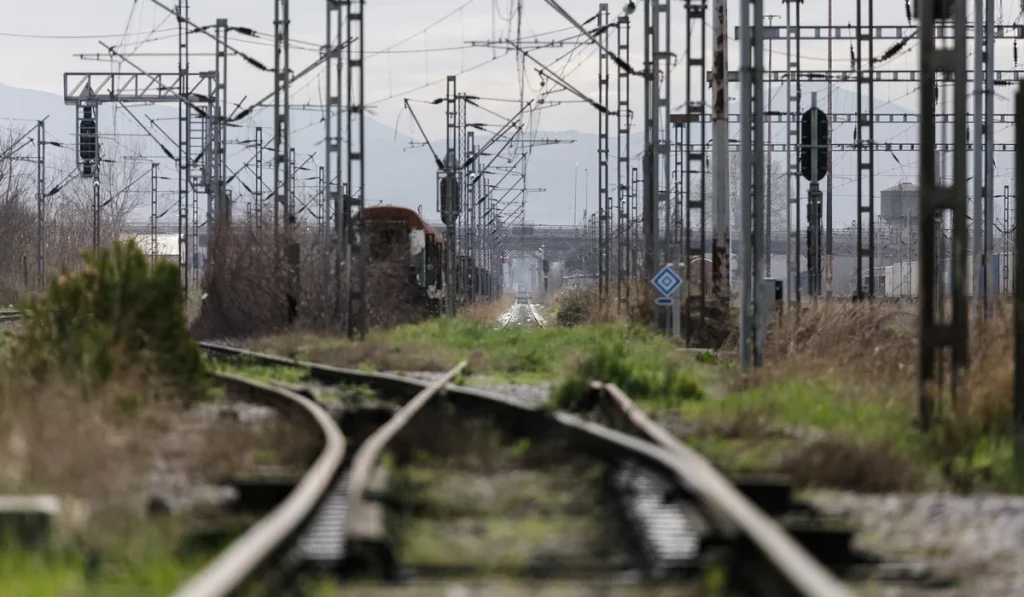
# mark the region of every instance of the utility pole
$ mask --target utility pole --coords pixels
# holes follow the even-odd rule
[[[274,73],[274,156],[275,175],[274,180],[274,230],[276,255],[284,258],[286,271],[285,288],[285,316],[288,324],[294,323],[298,313],[300,248],[295,238],[296,219],[291,207],[292,179],[288,164],[290,155],[290,84],[291,76],[289,62],[290,34],[290,19],[289,0],[275,0],[274,35],[275,50]]]
[[[740,356],[742,372],[748,371],[751,365],[759,368],[763,363],[764,322],[761,315],[763,288],[759,268],[759,254],[764,245],[763,210],[764,206],[763,131],[763,51],[763,0],[742,0],[740,7],[740,92],[741,100],[740,157],[741,247],[742,251],[740,299]]]
[[[995,298],[997,293],[996,278],[992,261],[994,246],[994,133],[992,129],[994,108],[995,62],[994,44],[995,0],[987,0],[985,16],[986,20],[985,39],[986,43],[985,54],[986,69],[985,84],[985,160],[984,164],[985,196],[985,251],[984,256],[985,270],[985,282],[988,287],[985,295],[985,316],[988,320],[993,316]]]
[[[617,128],[617,179],[616,192],[617,218],[616,227],[618,239],[617,268],[617,306],[620,313],[628,308],[630,288],[630,256],[631,250],[629,185],[631,112],[630,105],[630,73],[628,69],[630,22],[628,16],[619,16],[617,23],[617,98],[616,116]],[[575,184],[574,195],[573,225],[575,226]]]
[[[230,114],[227,90],[228,66],[228,46],[227,42],[228,24],[227,19],[216,19],[215,36],[216,43],[215,58],[216,66],[214,80],[215,87],[214,108],[210,122],[212,144],[212,175],[214,206],[214,211],[208,215],[208,236],[208,245],[212,244],[212,239],[219,229],[226,229],[230,225],[231,207],[226,191],[227,173],[226,158],[227,136],[227,120]]]
[[[439,172],[440,178],[438,201],[438,210],[447,229],[446,242],[445,292],[447,317],[455,317],[455,273],[457,254],[456,247],[457,225],[461,203],[459,196],[460,190],[456,177],[457,159],[459,148],[459,127],[457,109],[457,81],[455,76],[448,76],[445,101],[446,107],[446,150],[443,162],[443,169]]]
[[[263,180],[263,171],[264,167],[263,158],[263,131],[262,127],[255,127],[254,136],[255,152],[254,159],[254,175],[255,181],[252,211],[256,229],[262,229],[263,209],[265,188]]]
[[[1015,333],[1014,352],[1014,405],[1013,409],[1014,459],[1014,468],[1018,480],[1024,479],[1024,262],[1015,253],[1014,266],[1014,280],[1013,284]],[[1024,165],[1024,152],[1016,152],[1014,161],[1016,173],[1014,206],[1017,214],[1021,213],[1021,203],[1024,198]],[[1024,228],[1015,223],[1013,230],[1014,244],[1016,248],[1024,246]],[[1024,91],[1018,90],[1015,99],[1015,110],[1018,117],[1024,117]],[[1016,126],[1015,139],[1018,145],[1024,144],[1024,128]],[[1004,195],[1009,194],[1006,188]],[[1008,222],[1003,227],[1008,227]]]
[[[37,265],[37,289],[42,290],[45,284],[44,261],[44,231],[45,209],[44,200],[46,195],[45,180],[45,147],[46,143],[45,136],[45,120],[39,120],[36,128],[37,170]]]
[[[985,147],[982,141],[985,134],[984,115],[984,91],[986,87],[983,77],[985,57],[984,53],[985,43],[981,34],[985,25],[984,10],[986,0],[974,0],[974,77],[973,81],[974,143],[972,155],[973,159],[973,192],[972,245],[973,277],[972,284],[975,321],[981,321],[983,314],[983,303],[987,302],[985,280],[986,276],[984,220],[987,215],[984,211],[985,205],[985,179],[984,175]]]
[[[475,262],[475,237],[474,233],[475,219],[476,184],[474,175],[478,166],[478,161],[474,160],[467,172],[465,188],[464,209],[467,213],[465,250],[467,258],[466,262],[469,269],[467,273],[469,278],[466,291],[470,303],[475,302],[476,298],[476,272],[472,269]],[[476,155],[475,135],[473,131],[467,131],[466,135],[467,145],[467,151],[469,155]]]
[[[686,99],[683,129],[687,136],[679,151],[686,153],[681,156],[680,173],[683,192],[682,244],[680,257],[683,261],[684,294],[682,307],[683,331],[689,345],[693,347],[697,333],[705,327],[707,313],[706,300],[708,285],[706,266],[706,190],[705,161],[707,145],[707,128],[705,124],[706,86],[703,79],[706,72],[706,22],[707,0],[689,0],[685,6],[687,19],[685,40],[687,66],[685,83]],[[696,175],[699,194],[693,192],[691,181]]]
[[[178,105],[178,168],[179,172],[178,189],[178,251],[179,273],[184,295],[188,298],[191,254],[191,244],[189,240],[189,191],[191,180],[191,124],[192,108],[188,102],[179,100]],[[176,6],[178,25],[178,74],[179,84],[178,91],[181,98],[187,97],[190,91],[189,80],[190,63],[189,58],[189,0],[182,0],[182,3]]]
[[[786,286],[787,302],[794,302],[799,306],[802,290],[800,276],[800,261],[801,249],[800,226],[801,198],[799,165],[793,148],[799,144],[799,127],[796,122],[791,120],[788,131],[788,141],[791,149],[787,152],[788,175],[786,188],[787,206],[787,279]],[[787,70],[787,111],[791,114],[802,114],[802,102],[800,50],[800,36],[786,36]],[[795,25],[796,31],[800,30],[802,0],[784,0],[786,4],[786,29]]]
[[[875,238],[874,195],[874,135],[874,72],[873,30],[874,26],[873,9],[874,0],[856,0],[857,52],[857,108],[858,120],[856,130],[857,156],[858,167],[856,174],[858,193],[857,232],[857,300],[873,299],[875,291],[875,259],[874,242]],[[867,219],[867,247],[864,246],[864,225]],[[867,22],[864,24],[865,2]]]
[[[944,380],[940,370],[946,348],[952,352],[951,389],[953,408],[967,369],[967,308],[965,288],[966,254],[966,100],[967,95],[966,38],[966,0],[955,0],[947,3],[918,2],[917,7],[919,22],[921,88],[920,101],[921,119],[919,217],[920,258],[918,302],[920,306],[919,425],[924,430],[930,429],[936,400],[941,396]],[[928,90],[933,90],[940,74],[953,78],[954,132],[954,152],[952,185],[937,181],[935,114],[937,101]],[[936,271],[941,233],[937,229],[947,214],[951,215],[953,244],[952,267],[952,319],[946,322],[944,301],[936,301]],[[937,26],[941,27],[953,20],[954,44],[937,47],[935,39]]]
[[[150,233],[151,265],[155,265],[157,260],[158,250],[158,243],[157,236],[158,232],[157,221],[159,216],[158,213],[158,163],[154,161],[151,165],[151,210]]]
[[[764,256],[765,278],[771,278],[771,260],[772,250],[771,246],[772,238],[771,231],[772,221],[771,223],[773,191],[772,185],[773,181],[772,169],[773,165],[772,154],[772,146],[771,119],[767,120],[767,137],[768,141],[766,167],[766,184],[765,195],[766,199],[765,220],[765,252]],[[772,71],[772,38],[768,39],[768,70]],[[764,16],[770,27],[774,19],[782,17],[780,15],[770,14]],[[771,85],[767,82],[765,93],[770,105],[772,96]]]
[[[828,151],[827,159],[826,206],[827,213],[825,249],[826,253],[826,298],[831,300],[833,293],[833,200],[832,151]],[[832,18],[832,0],[828,0],[828,34],[827,63],[828,69],[831,73],[833,67]],[[828,138],[832,138],[833,107],[832,100],[832,85],[827,85],[827,100],[826,113],[828,117]]]
[[[346,245],[348,299],[347,318],[348,323],[347,332],[349,338],[363,338],[367,328],[366,297],[366,266],[364,221],[360,216],[365,204],[365,137],[364,122],[365,116],[364,47],[364,0],[344,0],[344,15],[348,45],[346,49],[346,110],[348,121],[346,168],[347,193],[344,197],[342,213],[338,214],[343,223],[343,235]]]
[[[712,194],[712,293],[726,317],[729,312],[730,296],[730,258],[731,252],[730,231],[729,176],[729,147],[728,132],[729,110],[728,97],[727,4],[726,0],[714,0],[713,36],[714,42],[712,81]]]
[[[609,295],[609,283],[610,225],[611,221],[609,183],[609,81],[610,63],[608,50],[609,32],[609,11],[607,3],[600,3],[597,22],[600,44],[598,64],[598,102],[604,109],[598,111],[598,282],[599,296],[603,306]]]

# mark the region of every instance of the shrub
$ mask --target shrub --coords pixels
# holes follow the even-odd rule
[[[673,403],[684,400],[699,399],[703,397],[702,389],[689,373],[663,356],[630,352],[628,342],[617,340],[598,344],[580,363],[576,370],[565,379],[553,392],[554,403],[560,407],[570,407],[586,390],[588,381],[595,380],[615,384],[636,401],[655,401],[665,403]]]
[[[558,296],[556,303],[557,307],[557,312],[556,319],[559,325],[569,327],[582,324],[586,321],[589,312],[592,307],[592,294],[583,289],[573,289]]]
[[[188,333],[178,266],[162,261],[151,268],[135,242],[117,242],[95,255],[84,255],[86,265],[79,273],[64,272],[52,282],[44,295],[27,301],[23,306],[25,320],[16,338],[14,349],[15,364],[39,380],[55,374],[91,389],[109,381],[117,373],[132,369],[161,377],[183,388],[197,388],[202,379],[203,367],[198,348]]]

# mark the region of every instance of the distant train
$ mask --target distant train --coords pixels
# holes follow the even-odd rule
[[[404,207],[386,205],[364,208],[362,214],[366,235],[368,264],[372,276],[381,276],[391,279],[406,279],[409,283],[408,288],[412,289],[410,299],[424,308],[428,316],[443,312],[445,296],[444,281],[447,268],[446,240],[415,211]],[[465,300],[468,289],[475,284],[479,294],[481,289],[489,287],[490,275],[486,269],[478,267],[466,257],[462,256],[456,266],[456,286],[459,290],[460,302]]]

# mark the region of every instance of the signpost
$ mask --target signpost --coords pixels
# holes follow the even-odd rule
[[[651,280],[652,285],[664,296],[655,299],[655,304],[660,306],[663,305],[668,307],[669,312],[672,323],[672,332],[674,336],[678,337],[680,332],[680,326],[679,315],[676,301],[674,295],[682,283],[682,280],[669,265],[665,265]]]

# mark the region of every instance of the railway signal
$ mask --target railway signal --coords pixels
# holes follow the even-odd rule
[[[827,174],[827,161],[829,148],[828,117],[822,110],[812,107],[803,113],[801,119],[801,131],[800,164],[802,176],[811,183],[818,183]]]
[[[827,173],[829,145],[828,118],[824,112],[816,107],[817,101],[816,93],[812,93],[812,107],[801,115],[801,134],[800,163],[802,176],[810,182],[808,194],[807,221],[807,291],[810,296],[820,296],[822,289],[822,195],[818,183]]]

